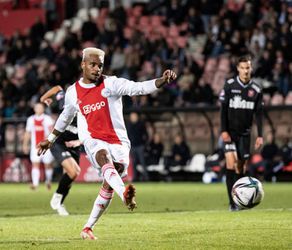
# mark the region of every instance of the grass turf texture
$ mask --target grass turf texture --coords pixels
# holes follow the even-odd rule
[[[93,184],[74,184],[69,197],[66,201],[66,205],[71,215],[67,217],[61,217],[57,215],[50,209],[49,204],[53,191],[47,191],[43,185],[36,191],[32,191],[25,184],[0,184],[0,249],[120,249],[250,249],[292,249],[292,184],[264,184],[265,196],[264,201],[257,207],[247,211],[231,212],[227,210],[227,197],[224,184],[214,184],[208,185],[192,183],[149,183],[145,184],[136,184],[138,208],[135,212],[128,212],[116,194],[109,209],[94,230],[99,239],[95,241],[82,241],[79,236],[82,227],[87,219],[99,189],[99,185]]]

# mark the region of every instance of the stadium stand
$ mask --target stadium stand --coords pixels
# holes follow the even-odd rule
[[[219,123],[217,98],[226,78],[232,76],[235,71],[235,61],[239,55],[249,53],[253,55],[254,70],[257,81],[264,88],[264,97],[267,113],[271,115],[272,127],[275,131],[277,142],[282,144],[282,139],[292,135],[291,121],[292,91],[292,66],[290,48],[292,41],[291,29],[292,15],[292,3],[287,0],[278,1],[248,0],[235,1],[231,0],[223,1],[134,1],[129,6],[129,1],[51,1],[55,6],[48,6],[48,1],[25,1],[27,5],[13,6],[12,1],[1,2],[0,25],[0,97],[2,142],[2,152],[16,152],[15,141],[21,140],[24,120],[31,114],[33,105],[45,91],[57,83],[65,88],[79,78],[80,71],[79,66],[81,49],[88,46],[97,46],[105,50],[107,54],[104,72],[108,74],[115,74],[135,80],[141,80],[156,77],[167,67],[173,67],[178,74],[178,79],[158,95],[125,99],[125,109],[132,109],[175,107],[169,114],[151,114],[151,122],[156,131],[160,132],[165,140],[165,153],[167,154],[170,142],[178,131],[185,134],[193,154],[199,153],[210,154],[214,148],[219,134]],[[13,17],[20,11],[24,16],[22,26],[5,25],[4,18],[8,16]],[[48,7],[55,8],[58,17],[54,20],[50,20]],[[71,2],[77,6],[75,10],[67,10],[67,2]],[[218,112],[203,111],[201,107],[214,108]],[[264,131],[271,130],[271,123],[266,122]],[[175,113],[182,117],[180,122],[171,115]],[[211,118],[211,127],[205,116],[204,112]],[[273,117],[280,109],[281,117]],[[209,143],[213,133],[215,139]],[[278,107],[277,111],[273,111],[274,106]],[[193,113],[188,110],[193,109]]]

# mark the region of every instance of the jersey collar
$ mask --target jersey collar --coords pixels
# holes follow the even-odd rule
[[[87,84],[83,82],[83,78],[80,78],[78,82],[80,86],[84,88],[89,88],[87,89],[91,88],[96,87],[96,84],[95,83],[91,83]]]
[[[237,80],[240,85],[244,88],[248,87],[250,85],[251,81],[251,80],[246,84],[245,84],[240,80],[239,76],[237,76]]]

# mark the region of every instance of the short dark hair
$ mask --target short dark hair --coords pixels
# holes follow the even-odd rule
[[[245,56],[240,56],[237,61],[237,65],[238,65],[242,62],[247,62],[252,60],[251,56],[249,55],[243,55]]]

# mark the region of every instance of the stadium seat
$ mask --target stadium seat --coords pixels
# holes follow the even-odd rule
[[[72,19],[71,30],[71,32],[79,32],[77,31],[81,30],[83,22],[84,22],[81,18],[75,17]]]
[[[152,172],[157,172],[163,175],[167,173],[165,169],[164,162],[164,161],[163,157],[161,157],[158,164],[156,165],[151,165],[147,166],[147,171]]]
[[[46,32],[44,36],[45,40],[51,43],[52,43],[54,39],[55,33],[54,31],[49,31],[47,32]]]
[[[277,93],[275,94],[274,95],[271,100],[271,104],[272,106],[283,105],[284,103],[284,98],[281,94]]]
[[[269,94],[263,94],[263,100],[265,105],[270,105],[271,99],[271,95]]]
[[[292,91],[290,91],[286,97],[285,100],[285,105],[292,105]]]
[[[163,17],[161,16],[156,15],[152,15],[151,17],[150,15],[150,22],[152,27],[156,27],[162,25],[162,23]]]
[[[200,154],[195,154],[192,158],[189,164],[184,167],[184,170],[188,172],[201,172],[201,173],[205,171],[205,168],[206,158],[204,154],[202,154],[198,153]]]
[[[99,9],[97,8],[91,8],[89,11],[90,15],[94,18],[97,19],[99,15]]]
[[[88,10],[86,8],[82,8],[78,10],[77,17],[78,17],[84,21],[87,21],[88,19]]]
[[[226,57],[221,57],[219,60],[218,70],[221,71],[228,73],[230,70],[230,62],[228,58]]]

